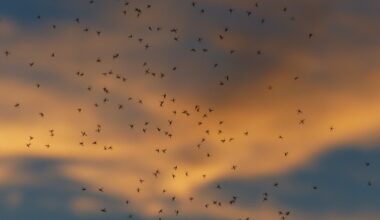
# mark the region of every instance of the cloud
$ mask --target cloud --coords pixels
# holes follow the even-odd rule
[[[345,163],[364,149],[375,148],[367,143],[375,141],[380,122],[378,99],[378,40],[376,3],[367,2],[358,4],[354,1],[316,1],[310,2],[296,1],[283,5],[273,1],[259,2],[258,8],[250,1],[217,1],[209,0],[192,5],[171,1],[153,2],[150,9],[146,8],[146,2],[132,1],[128,7],[117,1],[71,2],[23,1],[7,2],[1,10],[0,35],[4,37],[0,43],[1,50],[10,52],[9,56],[1,55],[0,110],[0,150],[6,162],[0,171],[4,197],[8,200],[7,204],[22,210],[16,217],[26,217],[30,211],[36,219],[45,209],[50,210],[43,215],[46,219],[53,214],[66,218],[89,219],[103,217],[96,214],[100,206],[106,205],[118,216],[124,215],[122,202],[127,198],[131,199],[135,215],[143,219],[157,216],[158,209],[164,208],[164,217],[174,218],[176,208],[191,219],[228,218],[255,216],[263,219],[274,218],[280,206],[302,210],[297,219],[304,219],[322,209],[324,219],[343,216],[343,212],[352,210],[374,219],[378,214],[370,204],[355,205],[354,192],[362,193],[359,198],[372,198],[356,179],[343,171],[346,167],[339,167],[335,160]],[[252,195],[259,203],[262,190],[251,190],[251,183],[262,189],[276,177],[289,184],[287,189],[266,206],[261,205],[251,210],[240,204],[220,210],[214,207],[206,210],[203,205],[212,201],[219,193],[197,192],[221,180],[227,182],[232,194],[236,188],[240,195]],[[322,182],[329,190],[320,198],[309,200],[315,193],[303,187],[321,179],[326,179],[333,182]],[[84,185],[94,189],[101,185],[105,188],[104,197],[93,194],[82,196],[77,191]],[[340,206],[326,206],[328,195],[335,195]],[[37,202],[29,198],[42,192],[44,198]],[[339,180],[351,183],[340,191]],[[140,8],[144,11],[138,18],[134,8]],[[227,75],[229,79],[224,86],[218,85]],[[54,188],[45,192],[36,185]],[[196,203],[187,201],[190,196],[196,197]],[[153,176],[157,169],[161,173],[159,179]],[[10,220],[12,213],[8,211],[4,216]],[[173,195],[177,196],[177,202],[170,202]],[[247,16],[246,10],[252,10],[252,16]],[[232,165],[237,165],[237,171],[231,171]],[[372,151],[373,161],[379,156]],[[230,7],[235,10],[230,16],[228,11]],[[199,13],[202,7],[207,11],[203,14]],[[308,39],[309,32],[314,34],[312,39]],[[316,168],[309,164],[315,160]],[[111,145],[113,150],[103,150]],[[362,169],[352,172],[362,174]],[[147,44],[151,47],[147,50],[143,48]],[[42,20],[35,19],[39,13]],[[79,16],[80,24],[74,21]],[[174,27],[178,33],[170,32]],[[299,124],[305,118],[305,125]],[[319,157],[326,154],[328,159]],[[12,188],[12,183],[20,188]],[[302,193],[292,193],[302,189]]]

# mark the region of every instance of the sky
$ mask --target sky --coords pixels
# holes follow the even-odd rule
[[[260,0],[44,0],[0,0],[0,219],[11,220],[30,219],[117,220],[121,219],[260,220],[274,219],[285,220],[333,220],[380,219],[379,133],[380,129],[380,64],[377,59],[380,55],[380,2],[373,0]]]

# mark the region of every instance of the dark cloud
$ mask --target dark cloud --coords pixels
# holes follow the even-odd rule
[[[307,214],[309,219],[321,219],[332,214],[339,216],[370,213],[378,214],[377,204],[379,203],[380,188],[379,183],[380,180],[377,171],[379,167],[378,161],[380,157],[380,152],[377,148],[377,144],[371,148],[363,149],[363,146],[355,146],[350,144],[346,144],[333,151],[325,153],[302,167],[283,174],[253,178],[232,178],[216,180],[208,186],[201,189],[201,194],[212,192],[216,198],[221,198],[226,202],[233,195],[240,195],[237,204],[248,208],[253,208],[265,203],[262,202],[264,191],[269,194],[267,203],[273,204],[281,210],[290,210],[294,215]],[[221,184],[223,197],[213,193],[220,192],[215,189],[216,184]],[[252,169],[256,165],[252,161]],[[274,183],[278,183],[278,187],[274,187]],[[368,182],[371,182],[372,186],[368,186]],[[317,185],[317,190],[313,189]],[[366,166],[367,161],[370,165]]]

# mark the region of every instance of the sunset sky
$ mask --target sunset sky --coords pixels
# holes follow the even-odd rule
[[[152,219],[187,220],[380,220],[380,61],[380,2],[373,0],[86,0],[0,0],[0,220],[116,220],[127,219],[148,220]]]

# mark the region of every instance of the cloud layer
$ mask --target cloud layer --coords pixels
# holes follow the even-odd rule
[[[247,1],[202,1],[197,2],[168,0],[148,1],[31,1],[4,1],[0,14],[0,101],[0,163],[1,219],[122,219],[132,215],[136,219],[247,219],[280,219],[279,210],[292,212],[286,219],[378,219],[380,214],[375,206],[379,192],[375,161],[379,158],[377,134],[380,124],[378,45],[379,41],[377,3],[373,1],[298,1],[283,3],[276,1],[255,2]],[[268,201],[262,201],[266,192],[270,195]]]

